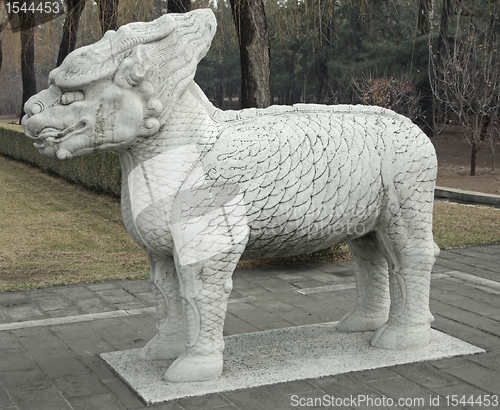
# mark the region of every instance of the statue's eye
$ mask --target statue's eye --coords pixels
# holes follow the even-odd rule
[[[85,96],[85,94],[81,91],[67,91],[69,92],[64,92],[61,97],[61,103],[64,105],[68,105],[76,101],[80,101],[84,100]]]

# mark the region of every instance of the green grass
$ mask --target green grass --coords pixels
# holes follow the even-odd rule
[[[50,286],[129,279],[144,279],[150,275],[145,252],[131,240],[122,223],[119,200],[111,196],[95,193],[42,172],[38,169],[17,161],[0,156],[0,231],[0,292],[23,290]],[[435,240],[441,248],[447,248],[496,243],[500,243],[500,209],[437,202],[435,206],[434,223]],[[280,263],[295,263],[307,261],[322,261],[345,260],[350,257],[346,245],[340,245],[331,250],[290,258],[256,261],[242,261],[240,267],[259,266]]]

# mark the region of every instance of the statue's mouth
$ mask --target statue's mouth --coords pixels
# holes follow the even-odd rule
[[[48,127],[44,128],[37,136],[30,137],[35,141],[33,143],[35,148],[39,149],[43,148],[48,145],[51,146],[61,143],[68,139],[77,132],[78,132],[87,126],[87,121],[80,121],[73,125],[63,130],[55,129],[57,128]]]

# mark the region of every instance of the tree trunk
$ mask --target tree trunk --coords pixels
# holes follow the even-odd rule
[[[191,0],[167,0],[167,12],[170,13],[183,13],[191,11]]]
[[[22,105],[20,121],[25,114],[24,105],[30,97],[36,94],[37,90],[34,64],[35,58],[34,39],[35,13],[19,13],[20,22],[21,52],[21,72],[23,88]]]
[[[118,19],[117,21],[118,14],[118,10],[119,0],[98,0],[98,2],[100,13],[100,22],[103,36],[106,31],[111,30],[117,30],[118,26]]]
[[[476,160],[478,149],[477,150],[477,145],[473,142],[472,146],[471,147],[471,161],[470,176],[475,176],[476,166]]]
[[[450,20],[450,16],[452,9],[451,0],[443,0],[440,27],[438,39],[437,38],[436,50],[438,54],[437,58],[437,62],[439,63],[447,56],[445,55],[447,49],[446,45],[447,41],[449,22]]]
[[[78,26],[80,18],[85,6],[85,0],[66,0],[67,8],[67,13],[63,28],[63,32],[56,66],[60,66],[66,56],[74,50],[76,43]]]
[[[242,98],[242,108],[256,107],[261,108],[267,107],[271,104],[270,81],[270,44],[267,24],[264,6],[262,0],[231,0],[231,6],[239,41],[242,84],[241,88]]]
[[[418,5],[418,12],[417,21],[418,31],[420,35],[427,35],[430,33],[431,27],[430,15],[432,11],[432,0],[419,0]]]

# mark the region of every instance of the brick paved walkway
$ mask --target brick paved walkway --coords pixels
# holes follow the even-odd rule
[[[147,407],[105,366],[98,353],[141,347],[154,335],[155,322],[151,290],[148,281],[128,281],[54,288],[17,293],[0,294],[0,410],[94,410],[155,409],[159,410],[202,409],[246,409],[273,410],[307,408],[365,409],[369,408],[414,409],[479,409],[500,407],[486,404],[495,395],[500,395],[500,245],[442,251],[434,269],[431,287],[431,309],[435,317],[434,328],[485,349],[486,353],[431,362],[418,363],[315,379],[292,382],[175,401]],[[234,290],[231,295],[225,329],[226,335],[338,320],[354,305],[355,292],[350,263],[311,264],[263,269],[235,271]],[[454,403],[452,399],[461,400],[464,396],[470,403]],[[332,396],[343,401],[341,405],[333,400]],[[470,401],[471,395],[477,403],[473,406]]]

